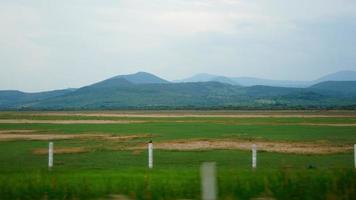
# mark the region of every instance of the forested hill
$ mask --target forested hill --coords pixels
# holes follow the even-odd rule
[[[227,82],[223,83],[219,81],[195,82],[170,82],[149,73],[141,72],[130,75],[120,75],[91,85],[76,89],[59,90],[46,92],[34,93],[28,93],[17,91],[0,91],[0,110],[56,110],[107,109],[308,109],[312,108],[317,109],[330,109],[334,108],[343,109],[351,109],[355,108],[356,102],[356,81],[329,81],[318,83],[309,87],[281,87],[257,85],[253,86],[243,86],[231,84]]]

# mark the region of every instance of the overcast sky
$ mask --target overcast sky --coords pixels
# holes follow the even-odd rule
[[[275,79],[310,80],[329,73],[341,70],[356,70],[356,0],[197,0],[0,0],[0,89],[17,89],[27,91],[39,91],[72,87],[78,87],[120,74],[125,74],[143,71],[153,73],[169,80],[180,79],[199,73],[208,73],[232,76],[250,76]]]

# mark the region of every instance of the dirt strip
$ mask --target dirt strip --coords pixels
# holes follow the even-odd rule
[[[8,124],[30,124],[28,123],[35,124],[121,124],[142,123],[146,122],[148,121],[138,120],[38,120],[16,119],[8,119],[4,120],[4,119],[0,120],[0,125],[1,123]],[[234,122],[212,121],[208,121],[182,120],[178,120],[174,121],[168,121],[166,122],[187,123],[191,123],[202,122],[200,123],[208,122],[220,124],[237,125],[270,125],[274,126],[281,125],[289,125],[312,126],[320,126],[341,127],[356,127],[356,123],[301,123],[295,122],[297,123],[292,123],[288,122],[288,123],[279,122],[263,123],[255,122],[257,123],[244,123]],[[161,121],[160,121],[156,121],[158,122],[165,123]]]
[[[296,123],[294,124],[291,123],[287,125],[295,125],[310,126],[324,126],[339,127],[356,127],[356,124],[354,123],[338,123],[340,124],[334,123]]]
[[[120,141],[124,141],[141,138],[146,138],[151,136],[145,134],[139,135],[122,135],[100,134],[43,134],[35,133],[31,134],[21,133],[17,133],[11,132],[13,133],[0,133],[0,141],[6,141],[27,140],[36,140],[40,141],[55,140],[79,139],[86,139],[99,140]]]
[[[35,130],[0,130],[0,134],[13,133],[33,133],[38,131]]]
[[[6,124],[29,124],[27,123],[36,124],[124,124],[137,123],[141,123],[145,121],[133,120],[38,120],[18,119],[0,119],[0,125],[1,123]]]
[[[288,123],[280,122],[276,122],[262,123],[258,122],[254,123],[245,123],[233,122],[229,122],[213,121],[215,122],[209,121],[212,123],[222,124],[231,125],[250,125],[273,126],[320,126],[339,127],[356,127],[356,123],[300,123],[298,122],[294,123],[286,122]]]
[[[166,150],[185,151],[217,150],[240,150],[251,151],[252,144],[256,144],[258,151],[282,153],[323,155],[330,154],[353,152],[353,145],[349,145],[345,144],[341,145],[336,145],[328,143],[317,143],[295,142],[254,141],[246,140],[173,140],[175,141],[157,142],[154,143],[154,149]],[[101,139],[109,141],[124,141],[124,146],[117,144],[104,143],[108,150],[115,151],[128,150],[132,150],[134,155],[136,151],[142,152],[146,150],[148,144],[144,143],[126,143],[125,141],[141,137],[148,137],[143,135],[115,136],[105,135],[107,136],[97,135],[93,136],[87,135],[80,135],[84,137],[94,139]],[[91,151],[95,151],[97,147],[78,147],[72,148],[62,147],[58,147],[56,152],[61,153],[81,153]],[[45,154],[49,150],[46,148],[42,148],[40,149],[35,149],[32,153],[39,154]],[[35,136],[37,137],[30,139],[48,139],[50,138]],[[55,139],[62,139],[64,138],[59,136]],[[73,139],[73,135],[71,135],[71,139]]]
[[[89,150],[91,149],[80,147],[57,147],[55,148],[54,149],[54,154],[68,154],[83,153],[91,151]],[[32,153],[35,154],[40,155],[44,155],[48,154],[48,149],[46,148],[36,148],[38,149],[33,149]]]
[[[160,113],[142,113],[136,112],[128,113],[122,112],[124,113],[84,113],[80,112],[66,113],[59,113],[50,112],[46,113],[34,113],[30,115],[37,116],[86,116],[109,117],[141,117],[148,118],[152,117],[153,118],[166,118],[172,117],[170,118],[191,117],[213,117],[236,118],[320,118],[331,118],[329,117],[338,118],[346,118],[344,117],[352,118],[356,118],[356,113],[336,113],[332,112],[328,113],[318,113],[298,112],[292,113],[294,112],[276,113],[267,112],[265,113],[261,112],[253,113],[249,112],[241,113],[222,113],[216,112],[218,113],[203,112],[195,114],[197,112],[189,113],[190,112],[184,113],[168,113],[164,112]]]
[[[259,151],[273,152],[284,153],[307,154],[329,154],[349,152],[353,150],[353,145],[340,145],[340,146],[329,144],[306,143],[296,142],[280,142],[258,141],[234,140],[208,140],[186,141],[181,141],[177,141],[159,142],[154,144],[154,149],[171,150],[185,151],[202,150],[251,150],[252,145],[256,144]],[[147,146],[141,146],[139,147],[134,147],[129,149],[143,149]]]

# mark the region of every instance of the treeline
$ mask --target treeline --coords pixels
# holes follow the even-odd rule
[[[259,106],[255,105],[245,106],[142,106],[138,107],[134,106],[112,107],[101,106],[96,108],[90,107],[54,108],[34,108],[28,107],[4,109],[0,109],[0,111],[94,111],[105,110],[109,111],[120,110],[124,111],[127,110],[131,111],[140,110],[199,110],[203,111],[216,110],[259,110],[263,111],[264,110],[277,110],[275,111],[282,110],[356,110],[356,104],[352,105],[341,106],[331,105],[295,105],[291,106],[283,105],[269,105]]]

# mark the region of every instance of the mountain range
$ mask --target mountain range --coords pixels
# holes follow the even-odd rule
[[[0,110],[85,110],[108,109],[356,109],[356,71],[342,71],[325,76],[313,81],[282,81],[243,77],[234,78],[207,74],[200,74],[184,80],[171,82],[149,73],[143,72],[127,75],[120,75],[81,88],[49,91],[48,92],[28,93],[12,90],[0,91]]]
[[[252,77],[230,77],[208,74],[204,73],[195,75],[191,77],[185,79],[174,81],[177,82],[203,82],[214,81],[236,85],[246,86],[263,85],[267,86],[288,87],[308,87],[321,82],[330,81],[356,81],[356,71],[352,71],[340,71],[335,73],[329,74],[318,79],[310,81],[300,81],[280,80],[276,80],[264,79]]]

